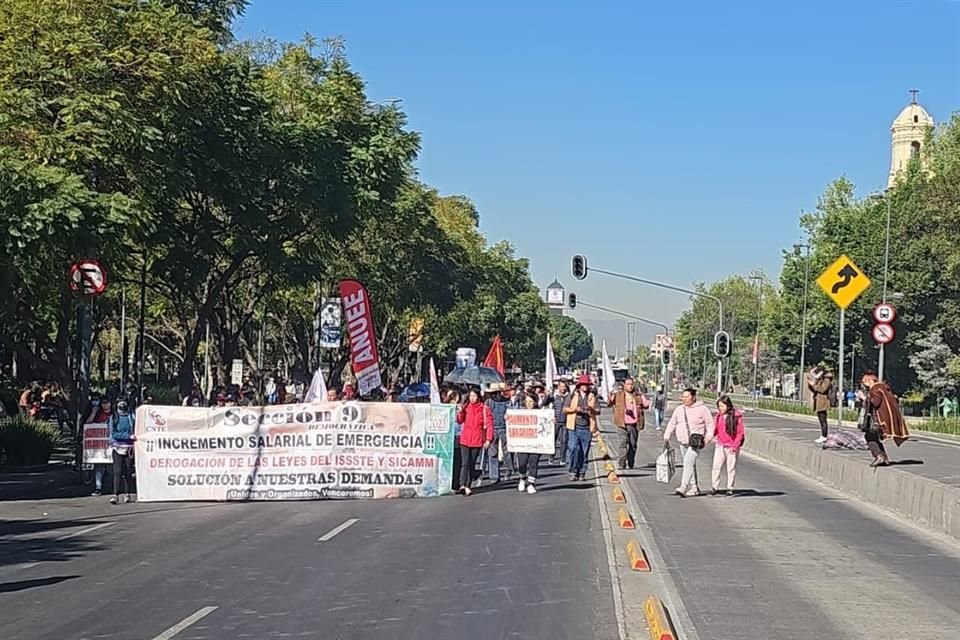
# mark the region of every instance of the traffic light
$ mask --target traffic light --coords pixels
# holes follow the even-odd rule
[[[730,337],[728,333],[724,331],[720,331],[715,334],[714,345],[714,353],[719,358],[724,358],[730,355]]]
[[[577,305],[577,294],[572,292],[568,294],[568,305],[570,309],[575,309]]]
[[[586,278],[587,272],[587,264],[585,256],[577,254],[572,257],[572,274],[575,279],[582,280]]]
[[[670,353],[671,353],[669,349],[663,348],[661,351],[661,360],[664,365],[669,365],[670,361]]]

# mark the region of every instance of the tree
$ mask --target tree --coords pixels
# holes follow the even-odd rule
[[[927,332],[915,340],[916,350],[910,356],[910,363],[924,389],[939,397],[948,393],[955,393],[957,386],[957,378],[951,373],[951,367],[955,365],[958,355],[944,342],[941,330],[934,329]]]
[[[572,317],[563,315],[553,315],[550,320],[550,328],[551,340],[558,366],[570,368],[578,363],[589,359],[593,351],[594,345],[592,336],[582,324]]]

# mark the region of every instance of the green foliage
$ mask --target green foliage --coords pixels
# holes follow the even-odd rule
[[[550,323],[551,340],[558,367],[572,367],[576,364],[589,359],[593,352],[594,346],[593,338],[584,326],[573,317],[562,315],[551,316]]]
[[[49,460],[51,454],[61,439],[60,429],[54,424],[21,415],[0,420],[0,466],[19,467],[46,464]]]

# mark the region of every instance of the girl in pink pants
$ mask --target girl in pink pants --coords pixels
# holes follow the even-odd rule
[[[736,467],[739,451],[743,444],[745,435],[743,417],[742,412],[736,409],[731,399],[726,395],[721,395],[717,401],[718,412],[715,419],[715,436],[716,442],[712,470],[712,496],[720,493],[720,478],[723,465],[727,466],[727,495],[733,495],[736,473]]]

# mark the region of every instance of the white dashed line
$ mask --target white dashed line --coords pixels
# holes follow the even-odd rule
[[[208,606],[200,609],[160,634],[154,637],[152,640],[169,640],[173,638],[179,633],[194,624],[214,611],[219,607],[215,606]]]
[[[318,538],[318,542],[326,542],[333,538],[354,524],[359,520],[355,518],[351,518],[341,524]]]

